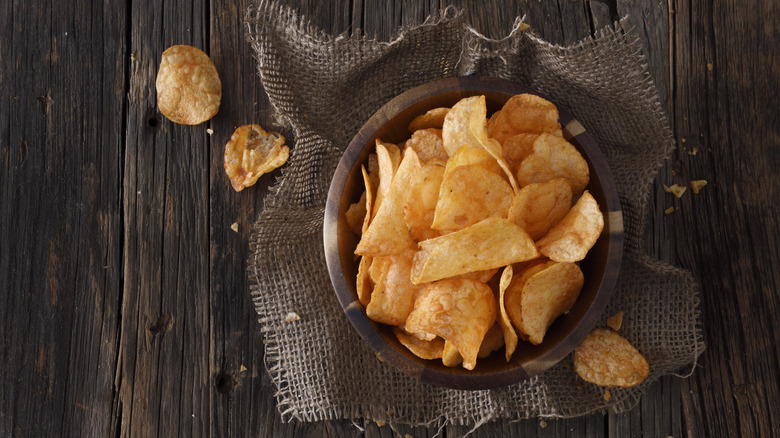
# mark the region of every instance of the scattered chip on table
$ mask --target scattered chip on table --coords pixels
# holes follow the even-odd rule
[[[664,191],[668,193],[671,193],[676,197],[680,199],[686,190],[686,187],[677,185],[678,184],[674,184],[670,186],[663,185],[664,189]]]
[[[578,375],[584,380],[600,386],[611,387],[631,387],[639,384],[649,375],[649,366],[646,360],[635,347],[613,330],[605,328],[598,328],[593,330],[577,348],[574,355],[574,368]]]
[[[211,119],[219,110],[222,92],[222,85],[216,68],[208,56],[201,50],[188,45],[176,45],[170,47],[163,52],[156,82],[158,107],[163,115],[175,123],[190,125],[196,125]]]
[[[708,181],[704,180],[692,180],[694,181],[690,181],[690,186],[694,194],[698,194],[702,188],[706,186]]]
[[[289,156],[289,148],[285,144],[285,138],[279,132],[267,132],[260,125],[250,124],[238,127],[225,146],[224,163],[224,168],[234,190],[238,192],[247,187],[254,185],[261,175],[270,172],[286,163]]]

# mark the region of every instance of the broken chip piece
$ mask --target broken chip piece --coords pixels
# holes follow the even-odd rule
[[[258,124],[248,124],[237,128],[225,146],[224,163],[224,168],[234,190],[238,192],[247,187],[254,185],[260,176],[282,166],[287,160],[289,156],[289,149],[285,144],[285,138],[279,132],[267,132]]]

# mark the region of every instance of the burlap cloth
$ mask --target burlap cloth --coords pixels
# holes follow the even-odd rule
[[[596,411],[624,412],[635,405],[646,388],[662,375],[674,373],[695,362],[703,348],[697,286],[691,274],[646,256],[643,236],[648,197],[655,174],[674,149],[674,140],[643,59],[638,38],[626,27],[625,20],[591,38],[570,47],[553,46],[521,27],[519,18],[507,38],[490,41],[469,27],[462,12],[449,8],[421,24],[403,28],[390,42],[345,35],[333,37],[311,26],[294,11],[271,2],[261,2],[246,13],[247,37],[255,52],[261,81],[280,122],[292,128],[295,135],[294,149],[252,230],[248,268],[253,299],[264,338],[267,369],[277,390],[275,394],[282,419],[316,420],[368,418],[390,423],[479,425],[488,420],[577,416]],[[380,106],[407,89],[439,78],[474,74],[504,78],[533,88],[571,111],[600,145],[615,178],[624,212],[625,252],[616,291],[604,317],[622,309],[625,313],[621,333],[643,353],[650,365],[650,374],[644,383],[632,389],[611,389],[611,399],[605,402],[602,388],[579,380],[571,366],[571,357],[540,375],[522,383],[496,390],[458,391],[423,384],[381,363],[347,320],[333,292],[324,257],[322,229],[324,206],[331,177],[342,153],[358,129]],[[296,312],[302,319],[285,323],[287,312]]]

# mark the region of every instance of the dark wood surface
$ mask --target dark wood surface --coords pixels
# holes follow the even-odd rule
[[[249,297],[245,271],[250,224],[261,210],[270,177],[240,193],[233,192],[222,168],[223,146],[236,126],[254,121],[275,128],[244,32],[242,17],[249,0],[230,2],[125,0],[52,2],[0,1],[0,339],[0,436],[394,436],[393,430],[370,423],[363,433],[349,421],[283,423],[274,404],[274,389],[263,366],[263,341]],[[525,0],[474,2],[452,1],[465,9],[476,30],[494,38],[505,34],[516,16],[525,14],[533,30],[553,43],[568,44],[588,36],[627,13],[636,30],[680,147],[657,176],[646,238],[650,254],[691,270],[700,283],[706,352],[690,378],[665,377],[652,386],[632,412],[558,420],[489,423],[472,436],[649,436],[780,436],[780,233],[780,129],[780,5],[773,0],[691,2],[679,0]],[[172,44],[193,44],[210,54],[223,80],[223,101],[218,116],[197,127],[175,125],[158,114],[154,84],[161,52]],[[328,33],[360,30],[387,39],[401,23],[418,22],[450,1],[349,1],[289,0],[290,4]],[[710,184],[699,194],[673,198],[661,186],[705,178]],[[436,429],[400,427],[400,435],[433,436]],[[440,436],[454,436],[469,429],[448,426]]]

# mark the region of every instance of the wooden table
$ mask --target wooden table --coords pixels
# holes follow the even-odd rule
[[[283,423],[275,407],[273,387],[263,365],[263,340],[249,296],[245,271],[250,225],[260,212],[271,177],[240,193],[232,191],[222,168],[224,144],[237,125],[253,122],[274,126],[241,21],[249,0],[219,1],[74,0],[67,2],[0,1],[0,328],[0,436],[361,436],[351,422]],[[673,0],[519,0],[479,2],[456,1],[479,31],[494,38],[506,34],[516,15],[525,15],[533,30],[553,43],[573,44],[628,13],[635,27],[680,147],[657,176],[646,238],[652,255],[692,271],[700,283],[706,349],[692,378],[666,377],[654,384],[632,412],[559,420],[489,423],[477,431],[475,437],[512,436],[777,436],[780,432],[780,273],[780,209],[780,119],[780,7],[775,0],[719,0],[696,2]],[[162,50],[180,42],[201,47],[212,57],[223,79],[223,102],[218,116],[197,127],[175,125],[158,113],[154,83]],[[451,2],[366,0],[349,2],[293,0],[288,2],[328,33],[359,30],[387,39],[401,23],[417,22]],[[679,201],[663,191],[661,185],[701,178],[710,182],[698,196],[687,192]],[[364,436],[393,436],[391,429],[370,423]],[[431,437],[437,430],[406,427],[399,432]],[[463,427],[448,427],[442,437],[467,431]]]

